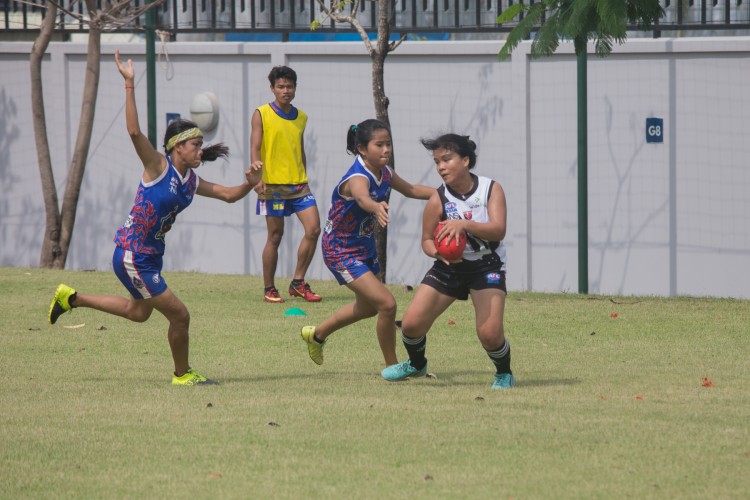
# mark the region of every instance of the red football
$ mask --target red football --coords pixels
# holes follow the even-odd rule
[[[466,233],[462,231],[460,234],[458,241],[451,237],[446,236],[442,240],[438,240],[437,235],[442,228],[442,224],[438,224],[433,236],[435,246],[439,254],[448,261],[452,261],[459,260],[462,256],[466,243]]]

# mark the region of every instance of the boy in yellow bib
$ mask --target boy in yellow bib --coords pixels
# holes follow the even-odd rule
[[[293,278],[288,290],[290,295],[301,297],[310,302],[319,302],[322,298],[313,292],[303,279],[313,257],[320,233],[320,220],[315,198],[309,188],[306,170],[306,157],[304,147],[304,132],[308,115],[291,104],[296,92],[297,76],[295,71],[285,66],[277,66],[272,69],[268,76],[271,90],[275,98],[273,102],[260,106],[254,111],[251,122],[251,168],[262,168],[262,182],[255,187],[258,197],[256,213],[265,216],[267,227],[267,240],[262,253],[264,284],[264,301],[275,303],[284,302],[275,286],[275,275],[278,259],[278,250],[284,231],[285,218],[295,213],[304,227],[304,236],[298,248],[297,261]]]

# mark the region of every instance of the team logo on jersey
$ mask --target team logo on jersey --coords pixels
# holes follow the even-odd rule
[[[284,210],[285,204],[283,201],[274,201],[272,205],[272,209],[275,210]]]
[[[138,289],[140,289],[144,288],[144,283],[137,277],[132,277],[132,282],[134,286]]]
[[[329,219],[327,219],[324,227],[324,231],[326,234],[330,234],[333,228],[333,224],[331,220]]]
[[[178,191],[178,181],[176,177],[172,177],[170,180],[170,184],[169,189],[170,193],[176,195]]]
[[[463,215],[466,220],[471,220],[472,218],[472,212],[470,211],[466,211],[468,212],[464,212]]]
[[[359,232],[359,237],[367,237],[371,236],[374,232],[375,228],[375,217],[371,216],[363,220],[360,225]]]
[[[486,275],[487,283],[490,284],[499,284],[501,280],[501,275],[498,273],[496,273],[492,272],[494,273],[489,273]]]
[[[178,207],[176,207],[161,219],[161,225],[159,230],[154,237],[158,240],[164,240],[165,234],[171,229],[174,222],[178,213]]]
[[[448,210],[452,210],[456,208],[456,203],[452,202],[449,202],[444,204],[444,207],[446,211]]]
[[[153,283],[158,284],[160,281],[160,277],[158,273],[156,274],[154,274],[152,278]]]
[[[123,226],[125,228],[130,228],[132,225],[134,221],[132,215],[129,215],[126,221]]]

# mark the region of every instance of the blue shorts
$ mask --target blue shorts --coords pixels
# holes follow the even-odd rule
[[[364,274],[370,272],[376,275],[381,271],[377,257],[361,260],[351,257],[345,257],[340,259],[324,259],[327,266],[340,285],[351,283]]]
[[[295,213],[306,209],[310,207],[317,207],[316,200],[313,194],[309,194],[300,198],[290,199],[277,199],[265,200],[257,199],[256,214],[260,215],[282,217],[287,217]]]
[[[116,247],[114,252],[112,261],[114,272],[122,283],[128,290],[134,299],[143,299],[154,298],[168,289],[166,282],[160,274],[162,267],[162,256],[136,253]]]

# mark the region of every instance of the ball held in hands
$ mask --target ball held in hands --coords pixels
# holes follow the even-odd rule
[[[440,256],[449,261],[453,261],[461,259],[461,258],[467,242],[465,230],[460,232],[458,241],[454,237],[447,236],[443,237],[440,241],[437,234],[441,231],[443,223],[437,225],[437,227],[433,235],[434,243],[438,253]]]

